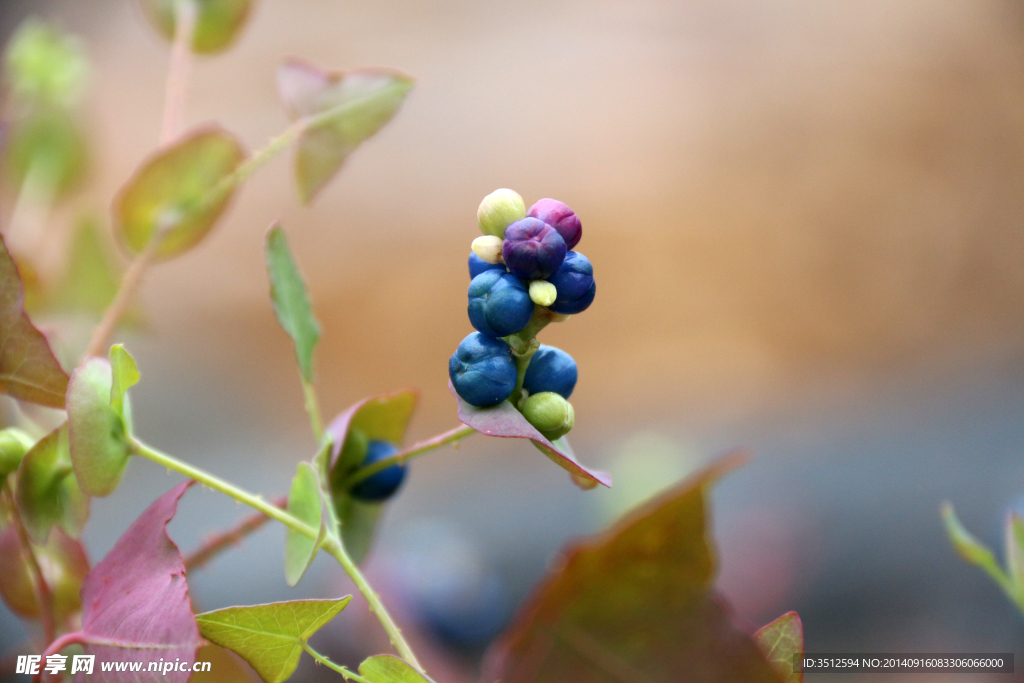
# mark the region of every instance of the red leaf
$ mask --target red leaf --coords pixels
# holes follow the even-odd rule
[[[574,483],[584,489],[590,489],[600,484],[608,487],[612,486],[611,476],[605,472],[588,468],[577,461],[567,442],[563,439],[559,439],[557,444],[550,441],[538,432],[512,404],[506,401],[496,406],[485,408],[474,407],[460,398],[449,380],[449,390],[457,401],[459,418],[463,423],[488,436],[529,439],[556,464],[569,472]]]
[[[0,391],[20,400],[27,401],[55,408],[63,409],[69,377],[55,357],[44,335],[34,327],[24,310],[24,289],[16,266],[0,236]]]
[[[81,632],[63,640],[83,644],[87,653],[96,655],[95,673],[88,678],[89,683],[187,683],[191,671],[147,672],[148,662],[181,662],[190,666],[195,660],[196,650],[203,644],[190,604],[183,560],[177,547],[166,534],[166,526],[175,514],[178,500],[193,482],[189,481],[181,484],[159,498],[135,520],[109,553],[86,577],[82,590],[83,615]],[[99,663],[109,661],[143,662],[141,672],[101,672]]]

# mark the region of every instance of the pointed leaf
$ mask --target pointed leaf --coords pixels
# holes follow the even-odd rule
[[[191,671],[146,672],[147,663],[161,659],[168,661],[179,659],[190,669],[197,650],[203,644],[190,605],[183,561],[178,548],[167,535],[166,526],[175,514],[178,501],[192,481],[180,484],[159,498],[136,519],[107,555],[87,576],[82,588],[83,616],[78,641],[84,645],[86,654],[95,654],[98,661],[143,662],[142,672],[129,675],[96,671],[89,680],[104,683],[131,681],[135,683],[187,683]]]
[[[326,531],[320,482],[315,469],[309,463],[303,462],[298,465],[296,474],[293,479],[288,499],[287,510],[290,514],[314,529],[319,529],[318,539],[311,539],[290,528],[286,532],[285,559],[285,571],[287,584],[293,588],[299,582],[314,558],[324,539]]]
[[[89,516],[89,498],[81,491],[72,467],[68,441],[68,429],[66,423],[50,433],[34,445],[25,456],[18,469],[15,496],[18,509],[29,535],[37,544],[45,544],[52,526],[56,524],[73,537],[78,537]]]
[[[1011,579],[1020,591],[1024,592],[1024,520],[1018,512],[1012,512],[1007,516],[1006,527],[1006,542],[1007,570]]]
[[[555,463],[570,473],[573,482],[583,489],[592,489],[599,484],[611,488],[611,477],[608,473],[586,467],[577,461],[573,452],[564,438],[552,442],[539,433],[512,404],[507,401],[492,407],[482,408],[472,406],[459,397],[449,380],[449,390],[457,402],[459,419],[465,424],[486,435],[505,438],[517,438],[528,439]]]
[[[198,662],[210,662],[210,670],[193,673],[188,683],[255,683],[259,680],[251,668],[239,656],[227,649],[213,644],[209,644],[202,647],[198,652],[196,658]]]
[[[432,680],[421,674],[412,666],[398,657],[391,655],[377,655],[366,659],[359,665],[359,674],[373,683],[432,683]]]
[[[313,381],[312,359],[314,349],[320,335],[320,328],[312,309],[304,280],[290,252],[284,232],[280,226],[276,225],[267,232],[265,254],[268,274],[271,285],[271,297],[276,316],[280,324],[293,340],[303,379],[309,384]]]
[[[193,131],[169,146],[159,150],[141,166],[119,193],[113,207],[114,230],[130,253],[141,253],[158,233],[162,235],[156,253],[159,258],[171,258],[191,249],[212,229],[234,193],[235,185],[229,177],[245,157],[244,147],[230,134],[215,125]]]
[[[81,606],[79,591],[83,580],[90,568],[83,545],[57,529],[51,533],[45,545],[32,544],[32,550],[51,591],[55,618],[59,623],[79,612]],[[25,618],[38,618],[39,610],[32,576],[29,571],[17,530],[14,525],[10,525],[0,533],[0,595],[13,612]]]
[[[941,508],[941,514],[949,537],[955,549],[966,561],[979,567],[987,573],[1008,593],[1012,592],[1010,580],[1000,566],[993,553],[963,527],[952,506],[948,503],[944,503]]]
[[[334,419],[326,430],[332,441],[332,451],[330,461],[330,487],[331,497],[341,528],[341,536],[347,551],[356,563],[362,562],[371,548],[375,530],[383,505],[354,500],[341,485],[342,480],[354,469],[360,466],[365,455],[365,443],[371,440],[385,441],[400,447],[408,424],[416,405],[417,393],[411,390],[402,390],[391,394],[384,394],[360,401]]]
[[[0,391],[20,400],[31,402],[54,408],[63,408],[69,378],[54,356],[46,338],[34,327],[23,309],[24,291],[18,270],[0,236]]]
[[[712,466],[629,515],[609,530],[570,548],[491,651],[484,680],[511,683],[603,683],[607,681],[643,681],[653,683],[684,681],[743,681],[747,683],[778,683],[778,678],[751,638],[733,624],[730,611],[712,585],[715,563],[707,539],[705,490],[723,470],[735,464],[735,457]]]
[[[192,50],[197,53],[204,54],[216,53],[229,47],[238,36],[252,9],[252,0],[190,0],[196,4],[198,12],[196,16],[192,42]],[[146,15],[156,30],[168,40],[173,42],[176,32],[176,5],[180,5],[180,0],[140,0],[140,4]]]
[[[107,496],[115,490],[127,465],[130,452],[121,415],[111,406],[113,384],[111,365],[107,360],[99,358],[87,358],[72,375],[67,397],[68,426],[71,457],[79,484],[86,493],[95,496]]]
[[[785,683],[802,683],[803,679],[802,670],[796,670],[794,666],[795,657],[803,655],[804,651],[802,623],[797,613],[790,611],[760,629],[754,634],[754,638],[766,658],[776,669]]]
[[[281,683],[289,678],[297,666],[303,644],[317,631],[337,615],[350,601],[351,595],[334,600],[301,600],[240,607],[231,607],[196,615],[203,637],[238,654],[252,666],[266,683]]]
[[[309,203],[340,169],[347,157],[364,141],[381,129],[396,113],[413,83],[411,78],[397,71],[375,68],[359,69],[347,72],[331,71],[301,60],[289,59],[284,62],[278,71],[278,90],[287,110],[293,118],[309,118],[311,124],[302,134],[297,144],[296,175],[303,202]]]
[[[112,374],[112,382],[110,400],[111,405],[120,415],[124,410],[125,395],[128,389],[138,383],[141,377],[134,359],[121,343],[111,346],[109,358]]]

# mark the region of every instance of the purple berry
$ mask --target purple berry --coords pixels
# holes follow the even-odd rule
[[[515,222],[506,228],[503,249],[503,257],[510,273],[523,280],[545,279],[559,269],[564,259],[567,251],[566,243],[555,229],[538,219],[528,217]]]
[[[573,249],[579,242],[582,236],[582,228],[580,219],[567,205],[560,201],[548,198],[537,201],[530,209],[527,215],[540,220],[554,228],[564,240],[568,249]]]

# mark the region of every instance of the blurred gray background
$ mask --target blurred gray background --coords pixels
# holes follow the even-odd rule
[[[286,154],[261,171],[243,191],[224,222],[195,252],[151,271],[142,292],[148,328],[124,336],[144,375],[134,392],[137,430],[151,443],[270,497],[284,492],[296,461],[312,454],[292,352],[271,314],[261,251],[265,227],[280,218],[305,271],[324,330],[316,361],[323,410],[331,415],[366,395],[410,385],[422,390],[410,437],[417,440],[456,425],[454,404],[446,389],[446,360],[465,333],[465,263],[479,199],[498,186],[517,189],[529,203],[547,195],[568,202],[584,220],[582,251],[594,262],[600,289],[593,308],[542,335],[580,362],[573,445],[583,461],[612,471],[615,489],[580,493],[560,470],[527,445],[479,437],[415,462],[406,488],[388,511],[369,570],[420,644],[437,680],[473,680],[478,655],[567,540],[601,528],[618,513],[717,454],[741,445],[755,452],[753,464],[726,477],[714,495],[714,538],[720,550],[722,588],[751,629],[792,608],[801,613],[811,651],[1014,651],[1021,661],[1024,622],[987,578],[955,557],[940,525],[938,505],[952,500],[969,529],[1001,550],[1002,517],[1024,497],[1024,6],[1007,0],[827,2],[611,0],[525,2],[261,0],[238,44],[222,55],[196,60],[185,113],[190,124],[216,119],[256,149],[288,123],[275,95],[274,72],[283,55],[299,55],[331,67],[392,66],[417,77],[416,87],[397,119],[356,153],[312,208],[298,206]],[[106,211],[113,194],[158,140],[168,49],[128,0],[1,0],[0,29],[5,39],[26,15],[51,18],[84,38],[95,65],[86,113],[94,154],[90,185],[52,221],[65,225],[80,210]],[[282,530],[270,526],[189,579],[195,602],[201,608],[353,592],[336,567],[321,559],[294,591],[282,581]],[[92,559],[99,559],[138,512],[178,479],[137,461],[114,496],[94,502],[86,538]],[[245,515],[246,510],[211,492],[192,489],[170,531],[183,550]],[[356,601],[323,636],[324,650],[348,663],[387,643]],[[14,653],[27,633],[0,607],[0,653]],[[329,674],[305,665],[297,680],[319,680]]]

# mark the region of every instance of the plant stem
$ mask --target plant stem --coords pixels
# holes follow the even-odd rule
[[[402,658],[419,671],[424,672],[413,652],[377,595],[367,581],[360,570],[348,555],[342,542],[335,538],[330,538],[324,544],[323,549],[336,559],[353,581],[360,592],[366,600],[371,611],[375,613],[390,638],[392,644]]]
[[[113,300],[107,308],[100,322],[95,329],[85,352],[85,357],[104,355],[105,348],[120,320],[130,306],[135,293],[142,281],[144,273],[153,260],[161,241],[159,232],[149,243],[145,249],[134,259],[122,278],[119,288]]]
[[[166,83],[164,112],[160,136],[160,144],[165,145],[177,136],[183,115],[185,94],[187,86],[193,36],[196,22],[197,8],[194,0],[178,0],[174,3],[175,21],[175,31]]]
[[[199,569],[223,551],[239,543],[264,525],[270,519],[260,511],[247,517],[234,527],[212,537],[202,544],[199,548],[184,559],[184,564],[187,571]],[[281,509],[285,509],[287,505],[287,497],[283,496],[274,500],[272,504]]]
[[[302,377],[302,384],[304,396],[305,408],[310,420],[312,430],[317,441],[322,441],[323,437],[323,428],[318,399],[313,384]]]
[[[56,638],[56,621],[54,612],[53,595],[51,590],[33,550],[31,542],[9,488],[5,484],[3,490],[5,501],[10,511],[12,520],[16,530],[24,557],[29,569],[33,576],[33,586],[40,612],[40,618],[46,643],[50,643]]]
[[[132,436],[128,438],[133,453],[177,472],[255,509],[309,538],[315,540],[319,537],[319,529],[314,529],[292,515],[261,498],[215,476],[147,445]],[[421,669],[417,659],[395,623],[362,573],[347,554],[339,540],[331,536],[323,545],[323,549],[335,558],[353,581],[388,634],[400,656],[416,668]]]
[[[367,466],[358,468],[342,480],[341,487],[345,490],[383,470],[394,465],[401,465],[413,458],[444,446],[450,443],[457,443],[462,439],[474,434],[475,430],[467,425],[460,426],[426,440],[421,441],[390,456]]]
[[[347,680],[355,681],[357,683],[374,683],[352,671],[343,666],[334,663],[330,659],[314,650],[307,642],[303,642],[303,649],[315,659],[319,663],[341,674]]]

